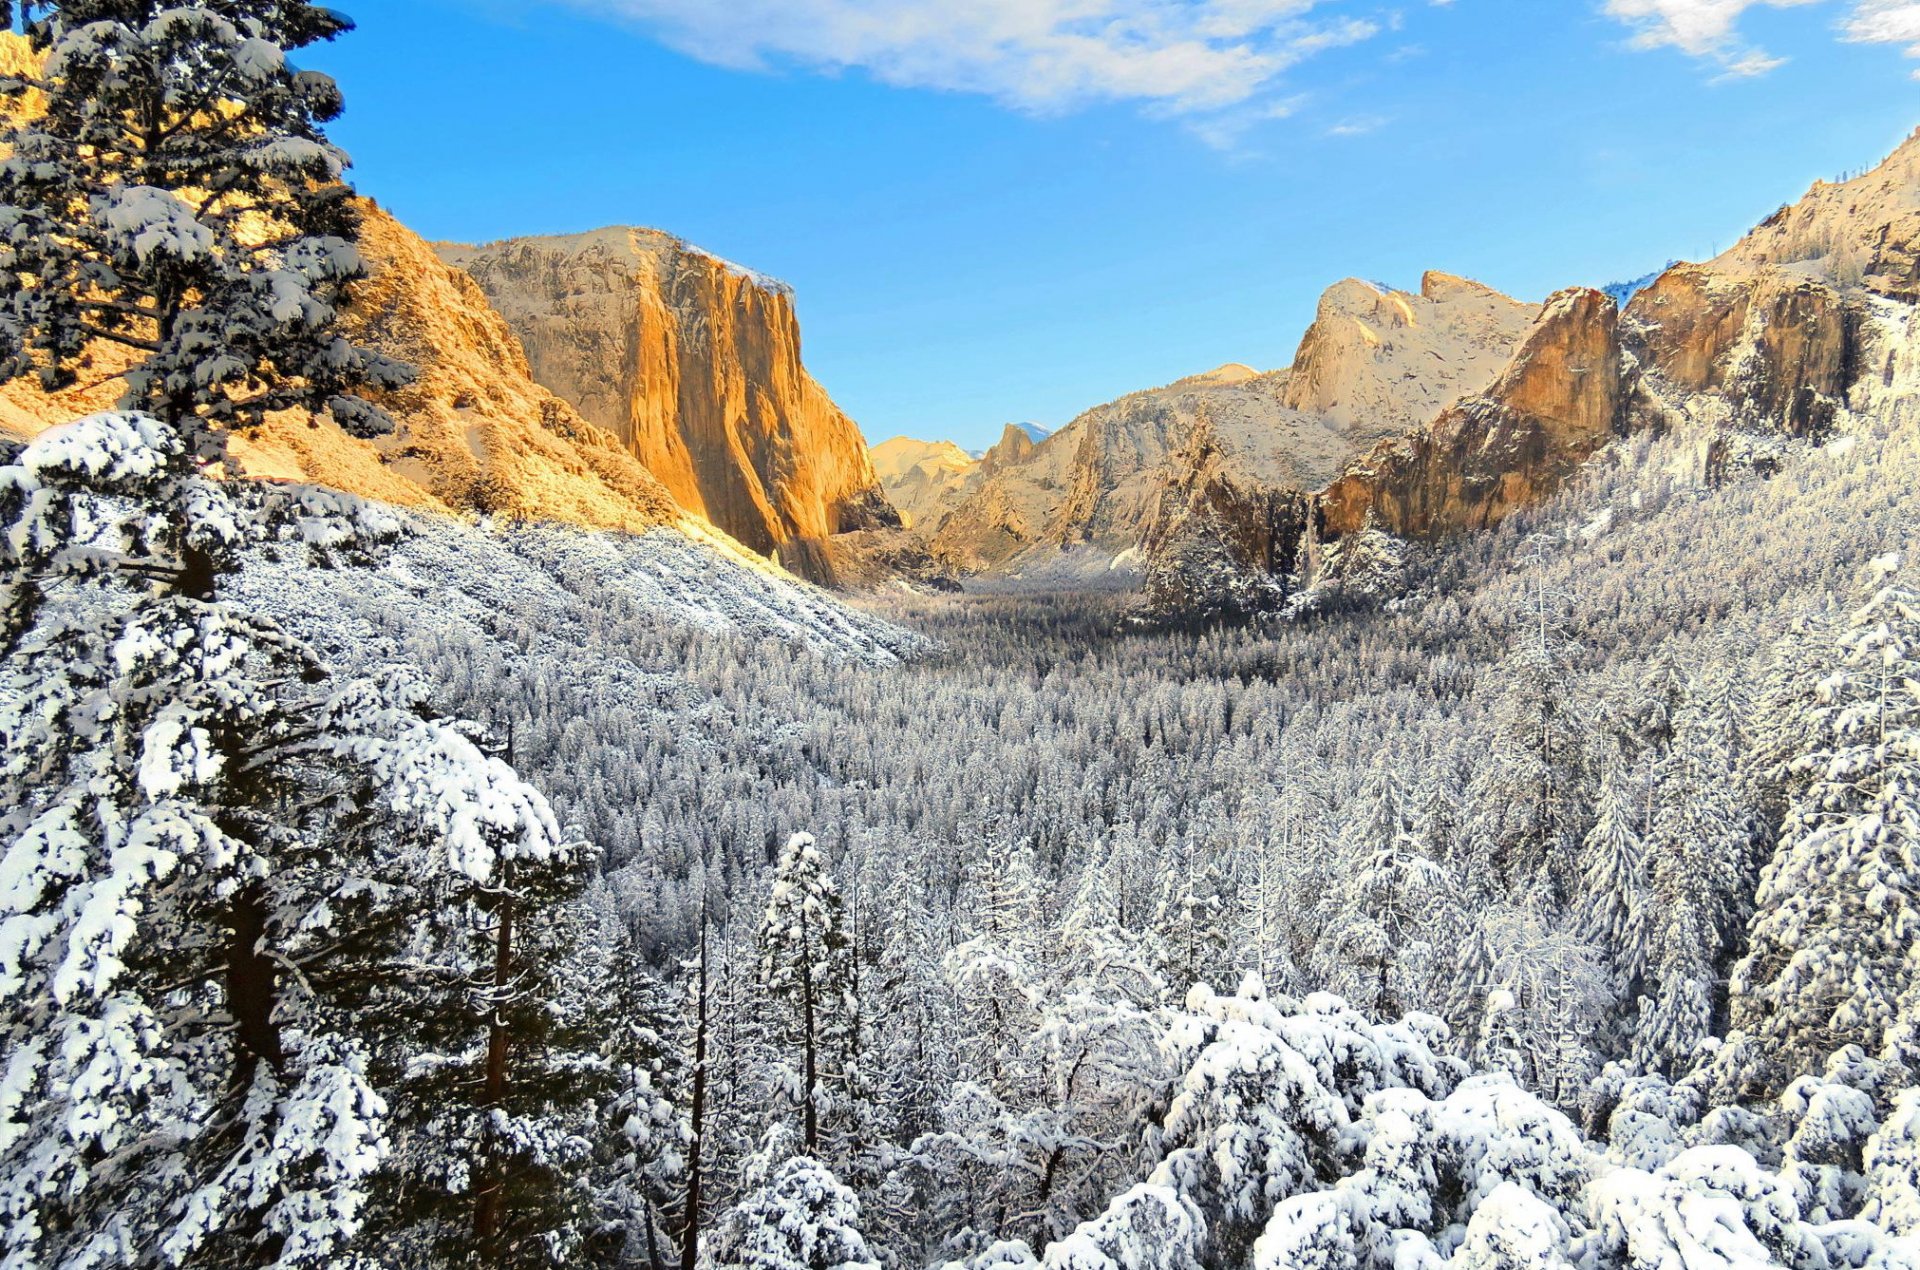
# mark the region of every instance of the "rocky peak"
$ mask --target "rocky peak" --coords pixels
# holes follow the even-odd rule
[[[1323,417],[1354,436],[1360,446],[1421,424],[1460,394],[1481,387],[1508,361],[1537,309],[1476,283],[1433,271],[1424,275],[1420,294],[1396,291],[1350,277],[1324,292],[1314,320],[1299,345],[1283,400],[1290,409]]]
[[[1018,424],[1006,424],[1000,439],[982,456],[981,465],[984,470],[990,471],[1024,462],[1033,455],[1038,445],[1030,433]]]
[[[1313,537],[1320,542],[1356,532],[1370,521],[1396,537],[1426,539],[1468,528],[1484,528],[1551,491],[1576,466],[1613,435],[1622,418],[1624,381],[1615,302],[1601,291],[1577,287],[1550,297],[1511,360],[1486,390],[1456,402],[1427,425],[1381,445],[1353,464],[1313,500]]]
[[[612,433],[595,426],[533,379],[519,341],[468,275],[441,262],[424,241],[376,205],[363,202],[359,248],[370,270],[341,316],[346,335],[415,367],[415,382],[379,398],[398,423],[395,433],[372,442],[353,438],[323,421],[310,424],[303,414],[279,416],[231,441],[232,460],[246,475],[321,484],[373,499],[422,509],[472,511],[634,532],[687,520],[665,489]],[[72,393],[42,394],[31,380],[19,380],[0,388],[0,427],[30,436],[44,427],[113,405],[121,384],[109,379]],[[125,367],[126,358],[104,345],[97,353],[98,365]]]
[[[687,510],[703,516],[753,549],[821,582],[835,578],[831,538],[842,533],[901,525],[882,489],[859,431],[804,369],[791,289],[658,231],[617,227],[575,235],[518,239],[476,247],[442,244],[440,256],[468,272],[520,336],[535,378],[619,438]]]
[[[1748,275],[1767,270],[1789,271],[1843,287],[1858,287],[1909,300],[1920,296],[1920,133],[1918,129],[1877,166],[1857,178],[1841,182],[1817,181],[1799,201],[1779,209],[1706,267],[1719,275]]]
[[[874,445],[869,454],[885,494],[908,527],[936,524],[951,500],[982,465],[952,441],[925,442],[902,436]]]

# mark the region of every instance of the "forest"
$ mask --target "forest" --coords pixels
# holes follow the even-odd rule
[[[1127,594],[881,593],[853,607],[660,530],[631,537],[401,511],[309,486],[214,479],[225,435],[296,408],[370,434],[386,423],[364,392],[408,373],[332,332],[334,307],[358,270],[337,162],[320,137],[338,97],[276,56],[339,30],[328,10],[240,0],[170,9],[100,0],[35,7],[50,60],[45,123],[14,128],[0,172],[0,343],[9,373],[61,383],[89,338],[119,337],[145,355],[121,409],[58,426],[0,456],[0,1266],[422,1265],[1097,1270],[1920,1266],[1920,622],[1916,309],[1888,302],[1873,315],[1874,365],[1829,436],[1736,438],[1757,461],[1726,463],[1726,420],[1692,417],[1609,446],[1562,493],[1484,533],[1425,547],[1370,543],[1289,616],[1251,627],[1169,630],[1134,624]],[[167,161],[112,140],[151,95],[116,40],[219,86],[231,109],[183,113]]]

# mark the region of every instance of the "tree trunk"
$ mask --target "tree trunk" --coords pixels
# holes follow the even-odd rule
[[[708,929],[703,911],[696,985],[696,1023],[690,1116],[691,1139],[688,1154],[684,1220],[680,1243],[680,1270],[693,1270],[698,1260],[703,1180],[702,1151],[705,1129],[705,1110],[707,1075],[706,1057],[708,1025]]]
[[[251,1082],[261,1059],[277,1070],[283,1061],[277,1026],[272,1017],[276,998],[277,972],[273,962],[259,950],[265,934],[265,900],[257,887],[249,887],[235,898],[227,954],[227,1008],[235,1024],[232,1081],[233,1089],[244,1090]]]
[[[509,1032],[504,1007],[510,983],[514,913],[514,871],[511,859],[502,866],[501,879],[503,896],[499,910],[494,977],[490,1009],[489,1034],[481,1108],[489,1111],[503,1106],[506,1088]],[[487,1131],[488,1142],[484,1181],[476,1193],[475,1234],[483,1244],[496,1236],[499,1227],[505,1181],[503,1165],[494,1154],[491,1129]]]
[[[807,1155],[817,1158],[819,1142],[816,1101],[817,1077],[817,1043],[811,969],[807,953],[803,950],[800,962],[802,997],[804,1068],[804,1144]]]

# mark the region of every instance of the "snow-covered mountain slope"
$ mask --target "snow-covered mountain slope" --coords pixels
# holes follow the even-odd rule
[[[347,664],[422,659],[424,651],[448,640],[493,648],[498,657],[546,659],[554,669],[606,687],[642,672],[615,647],[599,647],[594,634],[608,623],[637,623],[659,632],[781,643],[806,654],[876,665],[887,664],[926,646],[918,637],[845,605],[828,593],[778,572],[716,533],[702,540],[680,529],[660,528],[635,535],[584,531],[563,525],[480,521],[390,509],[397,535],[368,566],[322,568],[272,545],[256,550],[239,576],[237,593]],[[508,630],[538,632],[531,642],[502,635]],[[670,666],[650,669],[671,677]]]

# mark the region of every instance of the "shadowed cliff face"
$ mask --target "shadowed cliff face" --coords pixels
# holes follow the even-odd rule
[[[441,256],[471,274],[523,341],[535,379],[576,405],[589,421],[617,434],[683,507],[710,520],[751,548],[819,581],[834,580],[832,536],[855,531],[899,527],[900,521],[881,489],[859,431],[804,369],[790,290],[654,231],[621,228],[565,237],[521,239],[479,247],[442,245]]]

